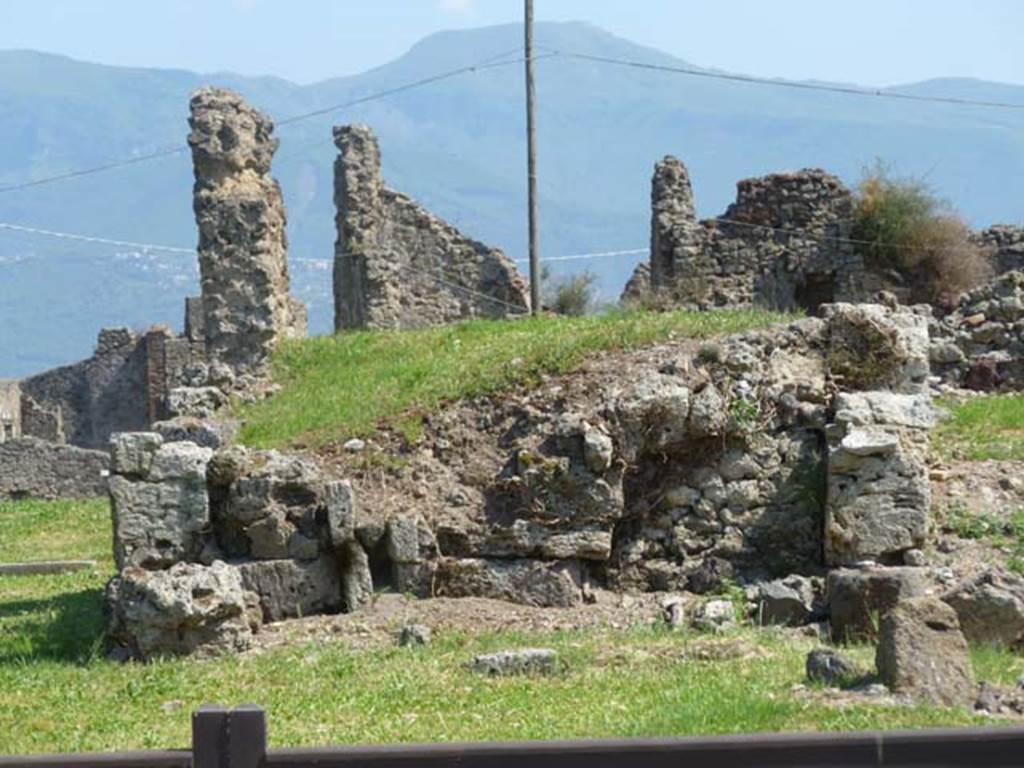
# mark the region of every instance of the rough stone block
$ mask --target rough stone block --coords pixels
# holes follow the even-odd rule
[[[180,563],[165,571],[154,572],[136,568],[127,568],[108,585],[106,597],[109,617],[108,636],[116,656],[147,661],[164,656],[196,654],[207,655],[243,651],[250,647],[254,632],[260,627],[260,615],[255,595],[244,590],[238,571],[222,562],[216,562],[210,566]]]
[[[900,600],[926,595],[934,584],[928,569],[905,567],[874,567],[862,569],[836,569],[828,574],[826,582],[826,597],[830,614],[830,631],[835,642],[867,641],[876,638],[881,616],[895,606]]]
[[[891,690],[942,706],[964,706],[973,704],[978,693],[969,656],[967,643],[961,631],[956,613],[949,605],[931,596],[903,600],[883,616],[876,656],[876,664],[880,678]]]
[[[565,607],[579,604],[582,599],[581,573],[575,562],[551,563],[533,560],[442,559],[438,563],[435,578],[435,592],[436,596],[461,597],[484,597],[543,607]]]
[[[143,478],[148,475],[155,454],[163,443],[162,435],[156,433],[146,432],[144,433],[116,433],[111,436],[111,471],[117,474],[139,478]]]
[[[332,558],[323,557],[312,562],[301,563],[290,560],[277,560],[242,563],[239,567],[243,586],[258,595],[264,621],[275,622],[285,619],[340,611],[343,606],[342,586],[338,567]]]

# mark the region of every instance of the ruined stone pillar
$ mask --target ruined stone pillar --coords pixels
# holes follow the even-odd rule
[[[376,137],[366,125],[335,127],[334,139],[340,153],[335,165],[335,196],[338,235],[334,265],[335,329],[356,328],[393,329],[423,328],[473,317],[497,318],[528,313],[529,286],[502,251],[474,240],[420,206],[413,198],[385,187],[381,175],[381,154]]]
[[[286,218],[280,187],[270,175],[271,160],[278,146],[271,119],[248,105],[240,96],[226,89],[204,88],[191,98],[190,136],[195,175],[193,206],[199,230],[199,255],[207,353],[213,361],[223,362],[239,372],[258,373],[281,338],[305,335],[306,308],[291,296],[287,261]]]
[[[679,281],[687,278],[702,250],[701,230],[696,214],[692,187],[688,171],[684,164],[675,157],[668,156],[656,165],[652,181],[652,206],[650,283],[653,290],[675,290]]]
[[[382,220],[381,192],[383,188],[380,151],[377,139],[367,125],[337,126],[333,132],[335,144],[340,151],[334,167],[337,238],[335,252],[333,283],[335,303],[335,330],[370,326],[370,317],[379,313],[367,304],[384,305],[397,302],[398,275],[394,274],[397,263],[382,253],[379,247],[379,226]]]

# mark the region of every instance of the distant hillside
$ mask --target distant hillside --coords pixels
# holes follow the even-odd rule
[[[924,175],[976,225],[1024,219],[1024,112],[853,97],[641,71],[566,58],[551,58],[538,63],[543,250],[548,255],[644,247],[648,241],[649,179],[653,163],[668,152],[682,157],[691,168],[702,215],[719,214],[732,198],[738,178],[779,170],[820,165],[855,183],[861,168],[880,157],[900,171]],[[0,52],[0,187],[185,142],[188,93],[207,82],[233,87],[278,119],[336,104],[517,49],[521,27],[504,26],[431,35],[396,61],[362,74],[302,87],[276,78],[106,67],[27,51]],[[351,109],[280,127],[282,146],[274,166],[289,205],[291,254],[299,259],[329,259],[334,248],[331,125],[355,121],[371,123],[381,137],[387,183],[411,194],[476,237],[501,246],[515,258],[523,256],[525,168],[522,67],[518,64],[469,74]],[[181,324],[182,298],[197,291],[193,258],[66,242],[0,232],[0,376],[17,376],[87,355],[101,325]],[[189,156],[184,153],[131,167],[0,196],[0,220],[65,231],[189,247],[195,243]],[[540,24],[537,42],[547,48],[679,65],[686,63],[582,23]],[[314,330],[330,328],[330,269],[296,260],[292,267],[298,293],[310,304]],[[903,91],[1024,103],[1024,87],[968,80],[938,80],[899,88]],[[559,262],[558,268],[598,270],[605,294],[616,297],[638,257]]]

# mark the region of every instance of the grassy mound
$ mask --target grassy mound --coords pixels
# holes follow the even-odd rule
[[[632,348],[679,338],[702,338],[725,333],[735,333],[785,320],[788,316],[757,310],[652,313],[636,311],[581,317],[544,316],[513,321],[477,321],[419,331],[391,332],[356,332],[286,344],[275,359],[275,377],[284,389],[271,399],[241,410],[245,425],[241,441],[256,447],[276,447],[288,444],[318,445],[333,439],[345,439],[369,433],[382,421],[415,433],[421,413],[437,408],[443,402],[488,394],[536,381],[543,375],[569,371],[597,351]]]

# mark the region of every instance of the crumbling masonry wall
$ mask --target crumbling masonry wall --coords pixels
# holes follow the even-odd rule
[[[499,250],[470,239],[399,192],[388,189],[382,181],[380,147],[369,127],[359,125],[334,128],[334,139],[340,153],[335,165],[335,198],[338,234],[334,266],[335,328],[405,329],[426,327],[477,316],[497,318],[528,311],[528,287],[511,261]]]
[[[229,365],[238,372],[260,372],[281,338],[306,335],[306,309],[290,295],[284,206],[279,185],[270,175],[271,162],[278,145],[271,120],[229,90],[205,87],[192,97],[189,138],[195,171],[194,210],[199,232],[199,256],[207,353],[212,360]]]
[[[816,168],[743,180],[737,184],[737,199],[719,219],[697,220],[691,182],[685,164],[673,157],[667,157],[656,166],[652,183],[652,206],[650,290],[676,303],[698,307],[761,305],[781,309],[816,309],[820,304],[853,299],[865,294],[863,263],[848,241],[853,210],[853,196],[838,178]]]

